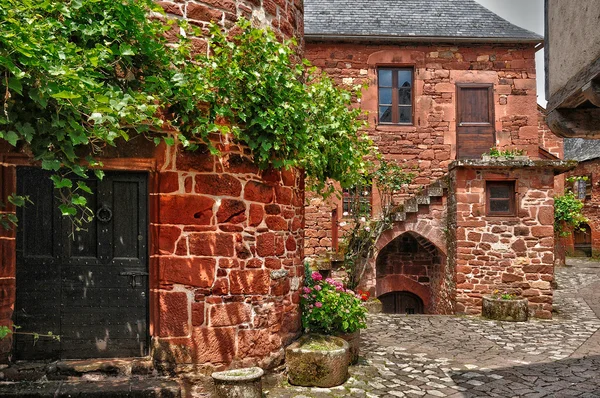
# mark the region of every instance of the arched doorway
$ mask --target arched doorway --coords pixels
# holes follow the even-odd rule
[[[390,292],[379,297],[379,299],[382,303],[383,307],[383,313],[396,314],[424,314],[424,308],[423,301],[416,295],[410,292],[404,291],[398,291],[396,292]]]
[[[574,242],[575,256],[587,257],[591,257],[592,253],[591,241],[592,241],[591,229],[589,225],[586,224],[582,224],[579,229],[574,231]]]

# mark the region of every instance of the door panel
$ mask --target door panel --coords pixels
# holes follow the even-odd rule
[[[487,153],[491,147],[495,146],[494,106],[493,97],[493,85],[489,84],[457,84],[457,156],[459,159],[480,158],[483,153]]]
[[[400,314],[423,314],[424,310],[422,300],[414,294],[406,291],[399,291],[385,294],[379,297],[379,299],[382,303],[382,309],[383,313]]]
[[[104,180],[85,180],[95,194],[88,197],[89,207],[96,212],[92,221],[87,224],[84,230],[77,231],[69,220],[60,216],[48,174],[38,169],[20,167],[17,174],[19,193],[32,196],[34,203],[21,211],[23,219],[17,237],[21,253],[29,253],[31,229],[45,217],[36,209],[41,208],[54,222],[51,245],[46,242],[49,260],[41,267],[32,267],[26,255],[18,255],[17,272],[17,298],[16,325],[27,324],[22,330],[43,333],[50,331],[61,336],[60,343],[54,343],[52,350],[37,343],[34,347],[30,338],[16,336],[16,354],[19,359],[48,358],[85,358],[142,356],[147,354],[147,290],[147,184],[145,174],[106,173]],[[30,195],[31,187],[43,186],[47,180],[50,185],[42,195]],[[39,289],[34,281],[47,280],[47,274],[53,275],[52,284],[43,283],[44,287]],[[21,314],[35,312],[34,323],[27,323]],[[47,297],[38,293],[38,289],[52,290],[52,295]],[[41,230],[47,235],[50,228]],[[136,274],[134,286],[132,272]],[[48,318],[43,313],[54,314]],[[41,326],[40,319],[47,323]]]

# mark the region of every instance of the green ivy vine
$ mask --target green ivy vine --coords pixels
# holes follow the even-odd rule
[[[219,153],[209,139],[213,134],[227,134],[250,147],[259,167],[297,167],[305,170],[309,186],[322,193],[330,193],[329,179],[340,181],[343,187],[353,185],[368,166],[371,143],[361,129],[360,111],[352,107],[351,98],[357,91],[339,89],[326,75],[317,73],[308,61],[298,62],[293,40],[279,42],[271,30],[252,28],[248,21],[240,20],[235,35],[227,35],[216,25],[211,26],[208,35],[185,21],[167,18],[161,7],[151,0],[0,0],[0,137],[20,151],[28,153],[46,169],[54,172],[52,181],[61,194],[61,211],[81,227],[89,217],[86,196],[92,191],[82,180],[91,170],[102,179],[102,163],[97,160],[106,147],[119,145],[135,136],[143,135],[157,144],[179,145],[190,151],[207,144],[213,153]],[[199,36],[207,36],[209,54],[196,54],[192,44]],[[3,224],[17,222],[4,216]]]

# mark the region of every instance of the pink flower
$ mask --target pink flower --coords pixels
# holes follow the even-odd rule
[[[331,285],[335,285],[336,283],[336,281],[331,278],[328,278],[324,281],[327,283]]]
[[[313,304],[311,304],[310,303],[309,308],[313,308]]]
[[[316,291],[320,291],[322,289],[320,285],[315,285],[314,288]]]
[[[341,286],[337,286],[336,289],[336,291],[341,292],[343,292],[345,289]]]
[[[317,308],[321,308],[322,307],[322,303],[320,302],[316,302],[315,305]]]
[[[311,292],[312,291],[310,287],[303,287],[303,292],[307,294]]]
[[[309,299],[309,298],[308,294],[304,294],[303,297],[305,299]]]
[[[315,281],[320,281],[324,278],[322,276],[318,271],[317,273],[316,271],[311,274],[311,278]]]

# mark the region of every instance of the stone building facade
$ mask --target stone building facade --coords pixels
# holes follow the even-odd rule
[[[134,172],[148,188],[138,192],[140,200],[133,208],[147,208],[147,221],[136,236],[142,247],[128,262],[138,264],[135,272],[123,269],[118,283],[129,284],[137,299],[145,309],[140,319],[125,320],[129,328],[118,330],[110,325],[118,322],[121,314],[111,313],[97,326],[103,334],[86,336],[90,343],[83,355],[90,357],[103,357],[114,347],[119,357],[118,342],[112,338],[121,332],[134,346],[125,356],[152,356],[155,360],[181,364],[200,364],[208,369],[251,365],[272,366],[282,359],[283,348],[300,334],[299,290],[303,276],[304,177],[301,171],[259,170],[252,162],[249,149],[229,142],[227,137],[215,137],[215,143],[223,156],[214,156],[204,149],[191,153],[177,147],[155,146],[141,136],[114,150],[107,151],[102,159],[105,169],[116,174]],[[301,56],[303,31],[303,2],[291,0],[224,0],[220,1],[160,1],[168,15],[188,19],[191,23],[203,26],[214,20],[228,30],[242,16],[251,20],[255,26],[271,27],[282,37],[297,39]],[[1,233],[0,242],[0,324],[4,325],[19,321],[25,332],[24,307],[35,305],[24,295],[25,290],[38,288],[19,285],[19,274],[26,266],[22,259],[35,250],[20,230]],[[3,145],[0,152],[2,203],[8,203],[6,197],[18,189],[20,171],[35,165],[25,153],[13,153],[8,145]],[[37,345],[41,352],[28,352],[24,356],[43,358],[64,357],[64,346],[72,336],[63,333],[61,341],[44,352],[44,344]],[[127,199],[110,197],[102,208],[103,222],[110,227],[117,222],[117,204]],[[19,359],[22,354],[8,337],[0,342],[1,360]],[[95,267],[85,279],[88,287],[102,287],[104,271]],[[92,249],[113,244],[101,239],[90,238]],[[109,302],[109,289],[88,304]],[[206,51],[206,45],[202,38],[195,38],[197,51]],[[16,209],[10,206],[6,210],[14,213]],[[52,231],[43,239],[52,239]]]
[[[450,173],[451,166],[462,159],[477,159],[494,145],[502,150],[521,150],[531,160],[561,158],[561,143],[545,125],[536,97],[535,51],[542,38],[507,23],[474,2],[430,2],[426,5],[409,0],[411,12],[405,25],[397,26],[391,23],[397,10],[378,8],[359,25],[349,21],[362,10],[345,10],[340,2],[325,3],[306,2],[306,57],[316,66],[329,74],[340,86],[362,86],[362,96],[355,104],[365,112],[367,132],[385,159],[394,160],[416,175],[412,182],[398,198],[409,210],[377,243],[378,253],[365,274],[361,287],[386,300],[395,293],[398,307],[405,292],[419,296],[425,313],[478,313],[482,295],[508,286],[500,274],[512,275],[509,268],[505,271],[494,270],[476,290],[470,286],[480,284],[476,274],[457,272],[457,257],[468,255],[450,250],[467,251],[453,246],[456,238],[448,239],[449,224],[459,216],[457,208],[447,206],[452,198],[464,199],[455,180],[462,177],[462,171]],[[307,195],[305,253],[309,258],[323,256],[337,248],[344,211],[343,200],[325,200]],[[483,234],[508,235],[494,242],[476,241],[473,245],[491,245],[505,239],[513,260],[501,262],[502,256],[491,259],[484,253],[476,254],[503,264],[494,267],[507,267],[524,253],[519,242],[513,249],[507,240],[519,240],[519,225],[530,228],[528,203],[519,215],[505,224],[492,218],[481,227],[486,231],[471,231],[474,238]],[[552,206],[553,184],[546,181],[541,187],[536,172],[510,172],[513,179],[519,180],[518,195],[524,199],[540,190],[547,205]],[[474,204],[481,202],[485,210],[486,193],[484,177],[468,196]],[[472,18],[471,29],[487,25],[485,31],[467,32],[463,25],[456,27],[459,18]],[[549,317],[550,311],[532,299],[530,308],[535,316]],[[404,74],[403,85],[385,82],[387,70]],[[399,108],[405,119],[389,118],[385,112],[390,104]],[[371,192],[372,214],[377,216],[379,199],[376,187]],[[552,269],[543,269],[547,274],[536,277],[540,285],[552,277]],[[387,100],[389,86],[401,93],[391,101]],[[550,257],[536,256],[534,263],[552,264]],[[445,13],[433,15],[427,9],[431,4]],[[538,302],[551,303],[551,292],[545,290],[539,294],[549,297]],[[479,215],[473,213],[467,223],[480,224]],[[551,229],[552,222],[545,215],[540,225]],[[410,87],[410,96],[399,98],[405,87]],[[477,111],[473,105],[486,103],[487,109]],[[544,252],[552,238],[545,235]],[[467,95],[476,92],[477,98],[469,101]],[[531,243],[539,237],[526,233]],[[501,30],[504,36],[492,37]],[[517,279],[525,280],[523,272]],[[518,294],[528,295],[519,289]]]

